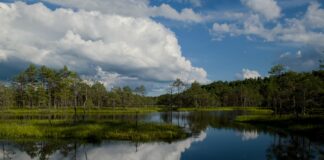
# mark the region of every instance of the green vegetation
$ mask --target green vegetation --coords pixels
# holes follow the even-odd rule
[[[72,116],[123,113],[138,113],[156,112],[166,110],[171,111],[171,121],[166,117],[167,122],[172,122],[172,111],[227,111],[240,110],[255,115],[237,117],[237,121],[282,128],[286,127],[288,131],[309,133],[313,131],[317,135],[324,134],[322,125],[324,112],[324,72],[322,68],[316,71],[299,73],[287,70],[281,65],[274,66],[269,72],[270,76],[262,78],[239,80],[230,82],[219,81],[204,85],[194,82],[189,86],[179,79],[171,83],[168,94],[155,97],[145,96],[145,88],[142,84],[133,89],[129,86],[117,87],[107,90],[103,84],[99,82],[87,83],[74,72],[65,67],[61,71],[41,66],[30,65],[28,68],[15,77],[10,85],[0,84],[0,112],[2,117],[9,115],[23,115],[48,115],[59,114]],[[92,137],[104,139],[151,140],[183,138],[185,134],[180,128],[170,125],[165,125],[137,122],[126,123],[113,121],[73,123],[55,120],[33,121],[27,119],[19,121],[12,120],[0,122],[0,136],[14,138],[24,137],[47,138],[75,138],[86,139]],[[196,128],[203,128],[199,124]],[[236,107],[225,107],[227,106],[238,106]]]
[[[257,114],[255,113],[262,114],[269,114],[274,112],[272,110],[268,108],[254,107],[207,107],[199,108],[195,108],[191,107],[193,108],[177,108],[178,111],[232,111],[239,110],[246,111],[250,113]]]
[[[122,88],[118,87],[113,88],[111,91],[107,91],[102,83],[98,82],[87,83],[79,77],[77,73],[71,71],[65,66],[63,69],[59,70],[52,69],[45,66],[38,67],[34,65],[30,65],[28,68],[13,78],[11,85],[4,85],[0,83],[0,107],[4,109],[12,107],[17,108],[26,108],[31,109],[35,108],[62,109],[71,108],[75,109],[79,108],[88,109],[94,108],[99,109],[105,107],[115,108],[120,107],[143,107],[155,105],[155,98],[149,97],[145,97],[145,87],[141,85],[133,90],[130,87],[126,86]]]
[[[62,120],[26,120],[22,121],[16,120],[8,120],[4,121],[0,121],[0,138],[9,138],[13,139],[20,138],[27,138],[48,139],[46,138],[55,139],[70,139],[91,140],[114,139],[122,140],[143,141],[147,141],[164,140],[166,141],[184,138],[188,136],[180,127],[175,126],[168,124],[145,123],[141,122],[110,121],[93,121],[77,122]]]
[[[320,70],[311,72],[301,72],[299,73],[286,70],[284,66],[280,65],[275,65],[269,72],[270,76],[262,78],[241,80],[229,82],[219,81],[205,85],[201,85],[196,82],[193,83],[190,88],[175,94],[171,91],[169,94],[163,95],[158,98],[158,104],[162,105],[184,107],[191,106],[197,108],[228,106],[237,106],[241,107],[252,106],[270,108],[276,115],[293,114],[297,117],[303,115],[310,115],[323,114],[324,106],[324,70]]]
[[[311,116],[301,116],[297,118],[292,114],[288,115],[277,116],[269,115],[246,115],[238,116],[235,120],[238,122],[248,123],[251,124],[261,127],[265,127],[273,129],[279,131],[283,131],[292,133],[296,134],[300,134],[308,137],[316,141],[324,141],[324,138],[320,135],[324,135],[324,126],[323,128],[324,117],[323,115]]]
[[[31,110],[36,109],[61,110],[72,109],[76,112],[84,112],[88,111],[94,113],[98,111],[107,112],[128,112],[134,108],[140,112],[148,106],[153,106],[164,107],[170,109],[191,107],[207,110],[220,110],[218,109],[209,109],[214,107],[237,106],[244,108],[248,106],[252,106],[271,109],[276,114],[293,114],[297,117],[301,115],[307,115],[324,114],[316,111],[323,111],[324,103],[324,71],[320,70],[311,72],[303,72],[299,73],[286,70],[284,66],[280,65],[274,66],[269,72],[270,76],[263,78],[241,80],[229,82],[219,81],[204,85],[194,82],[189,86],[177,78],[170,86],[169,93],[156,97],[149,97],[145,96],[145,87],[141,85],[133,89],[127,86],[121,87],[116,87],[108,91],[101,82],[87,83],[79,78],[78,74],[70,70],[66,67],[60,70],[51,69],[44,66],[38,67],[32,64],[28,68],[15,77],[10,85],[0,85],[0,107],[4,110],[14,108]],[[158,111],[161,109],[152,109]],[[124,110],[119,109],[124,107]]]
[[[107,108],[103,108],[99,109],[95,108],[89,108],[84,110],[83,108],[78,108],[75,110],[72,108],[55,109],[37,108],[30,109],[24,108],[23,109],[17,108],[12,108],[4,109],[0,111],[1,114],[10,115],[31,115],[50,114],[68,114],[72,115],[76,114],[80,115],[85,114],[117,114],[121,113],[125,114],[130,113],[130,114],[137,113],[146,113],[163,111],[163,108],[155,107],[140,107],[124,108],[117,107],[113,109]]]

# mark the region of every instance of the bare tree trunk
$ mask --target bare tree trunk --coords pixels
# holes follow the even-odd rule
[[[304,116],[306,112],[306,93],[304,90],[303,95],[303,111],[302,112]]]

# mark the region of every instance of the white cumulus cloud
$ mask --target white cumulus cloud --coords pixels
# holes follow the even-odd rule
[[[323,54],[322,50],[310,49],[312,50],[308,50],[300,51],[302,50],[297,50],[296,53],[286,52],[280,55],[277,61],[275,62],[278,64],[284,64],[289,70],[300,71],[308,71],[316,69],[318,69],[319,65],[319,60],[324,58],[324,52]]]
[[[116,14],[124,16],[137,17],[162,17],[166,18],[180,21],[195,22],[200,22],[204,20],[203,16],[199,14],[194,12],[191,8],[185,8],[180,11],[176,10],[169,5],[164,3],[159,6],[150,6],[150,0],[67,0],[69,1],[63,0],[45,0],[45,1],[60,5],[66,7],[81,9],[89,11],[99,11],[103,13],[110,14]],[[192,3],[198,4],[198,1]]]
[[[37,3],[32,5],[28,5],[22,2],[17,2],[12,4],[0,3],[0,58],[17,59],[40,65],[47,65],[52,67],[59,68],[66,65],[72,69],[84,74],[109,73],[116,73],[120,77],[130,77],[148,81],[161,82],[167,82],[179,78],[188,81],[206,81],[207,74],[204,69],[192,66],[191,62],[183,56],[175,34],[167,28],[149,18],[137,17],[139,18],[122,16],[114,14],[104,14],[100,12],[83,10],[77,11],[61,8],[54,10],[49,9],[41,3]],[[106,74],[101,77],[107,77]]]
[[[275,0],[241,0],[242,3],[257,13],[258,13],[262,15],[269,20],[275,19],[279,17],[280,17],[281,12],[281,8],[280,8]]]
[[[7,58],[6,54],[2,53],[0,49],[0,62],[3,61],[7,60]]]
[[[215,23],[211,30],[211,34],[216,38],[220,37],[224,37],[227,35],[234,36],[238,36],[243,35],[248,37],[253,36],[261,38],[267,41],[273,41],[293,43],[298,44],[307,45],[318,48],[324,48],[324,9],[317,3],[311,3],[308,8],[305,14],[298,19],[296,18],[287,18],[283,21],[272,24],[272,27],[267,26],[267,22],[262,19],[258,14],[251,14],[241,19],[241,20],[230,23],[222,23],[224,24]],[[216,26],[230,26],[225,29],[220,29],[220,27],[214,27]]]
[[[307,12],[305,16],[305,23],[311,27],[314,28],[324,29],[324,9],[320,8],[321,7],[319,3],[313,2],[308,8]]]
[[[229,25],[225,23],[223,24],[214,23],[213,26],[213,30],[216,32],[230,32],[231,30]]]
[[[260,74],[258,71],[254,70],[247,69],[243,68],[241,73],[236,74],[236,77],[240,79],[255,79],[262,76]]]

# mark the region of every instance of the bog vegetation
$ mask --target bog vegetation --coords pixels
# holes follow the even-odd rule
[[[77,73],[70,70],[66,67],[59,70],[52,69],[45,66],[40,66],[30,65],[28,68],[13,78],[9,85],[0,84],[0,107],[3,109],[13,108],[28,109],[38,108],[59,109],[87,109],[91,108],[106,109],[112,109],[116,107],[123,107],[127,108],[136,107],[158,106],[167,108],[192,107],[198,108],[228,106],[233,106],[244,107],[248,106],[261,107],[266,107],[273,110],[278,115],[290,113],[298,116],[302,114],[320,114],[324,108],[324,72],[321,67],[319,70],[309,72],[295,72],[286,70],[284,66],[280,65],[274,66],[269,72],[269,77],[233,81],[229,82],[225,81],[217,81],[206,85],[202,85],[196,82],[189,85],[178,79],[170,84],[169,93],[156,97],[145,96],[146,91],[143,85],[133,88],[128,86],[120,87],[115,87],[108,91],[102,83],[96,82],[89,84],[82,80]]]

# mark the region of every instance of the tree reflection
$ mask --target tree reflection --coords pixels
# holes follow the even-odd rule
[[[160,122],[167,123],[172,123],[192,132],[194,136],[188,138],[167,143],[159,142],[144,143],[119,141],[103,141],[99,139],[97,144],[76,140],[71,140],[67,141],[61,140],[45,141],[33,140],[17,140],[13,142],[0,142],[0,148],[1,146],[0,155],[3,160],[12,159],[39,159],[43,160],[50,159],[125,159],[166,159],[177,160],[181,158],[181,154],[191,147],[192,142],[202,141],[207,137],[206,128],[230,129],[230,133],[239,133],[242,137],[243,141],[262,138],[263,132],[270,133],[273,138],[271,145],[263,147],[268,147],[266,153],[267,159],[290,160],[324,159],[324,148],[322,144],[316,144],[303,137],[299,137],[292,134],[288,137],[284,135],[278,135],[276,131],[248,125],[232,123],[236,116],[242,114],[242,112],[208,112],[201,111],[197,112],[171,112],[159,113]],[[126,116],[120,115],[108,115],[103,119],[122,119],[126,121],[131,121],[149,119],[149,115],[137,115]],[[235,141],[234,143],[238,145],[243,143],[247,144],[247,142]],[[159,121],[159,119],[154,120]]]
[[[303,137],[294,136],[290,136],[287,138],[283,138],[280,136],[276,136],[275,134],[273,142],[270,146],[267,151],[267,159],[272,160],[272,159],[285,160],[301,160],[318,159],[322,159],[323,157],[323,148],[320,146],[315,145],[317,144],[312,144],[310,141]]]
[[[34,159],[47,160],[54,154],[58,152],[64,157],[71,157],[68,159],[77,159],[77,150],[80,146],[81,144],[76,141],[71,142],[63,141],[39,141],[41,142],[35,141],[14,141],[14,147],[11,143],[7,142],[8,143],[4,142],[2,143],[3,149],[3,155],[4,159],[16,159],[12,157],[15,157],[14,153],[18,150],[27,154],[30,159]],[[11,153],[10,151],[11,148]],[[22,155],[17,155],[20,156]]]
[[[161,142],[142,143],[136,142],[114,141],[111,142],[109,141],[102,142],[101,144],[83,143],[75,141],[61,141],[57,142],[53,141],[48,141],[34,142],[30,141],[10,142],[0,142],[4,149],[6,154],[3,154],[4,160],[11,159],[35,159],[46,160],[51,159],[55,160],[68,159],[74,160],[79,159],[85,160],[90,159],[128,159],[149,160],[153,159],[158,160],[162,160],[166,159],[173,160],[179,160],[182,152],[189,148],[193,142],[202,141],[206,138],[206,133],[203,132],[198,135],[184,140],[169,143]]]
[[[2,150],[0,152],[0,156],[1,156],[3,160],[10,160],[14,158],[12,157],[14,157],[16,153],[15,150],[14,150],[12,145],[6,142],[2,142],[2,146],[1,144]]]

